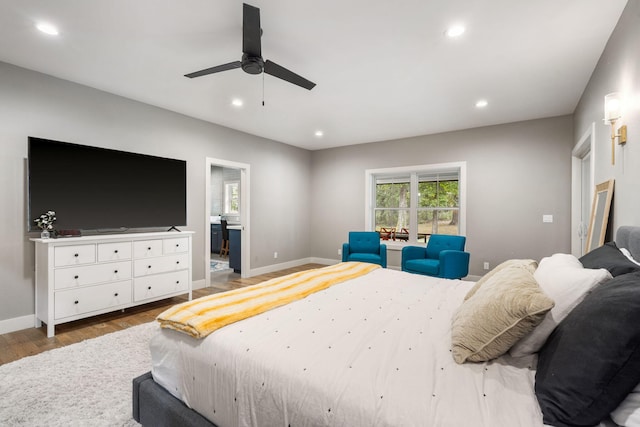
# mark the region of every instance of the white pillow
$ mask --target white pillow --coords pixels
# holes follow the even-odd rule
[[[637,265],[640,265],[640,262],[634,259],[629,250],[625,248],[619,248],[619,249],[629,260]]]
[[[513,357],[520,357],[538,352],[555,328],[584,298],[591,289],[600,283],[613,277],[606,269],[586,269],[576,257],[570,254],[555,254],[541,260],[533,275],[544,292],[555,302],[555,306],[547,313],[541,323],[531,332],[525,336],[512,347],[509,352]]]
[[[618,425],[628,427],[640,427],[640,383],[634,389],[616,409],[610,414],[613,421]]]

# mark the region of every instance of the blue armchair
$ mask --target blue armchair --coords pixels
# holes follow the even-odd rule
[[[349,232],[349,242],[343,244],[342,257],[342,262],[351,261],[357,261],[378,264],[385,268],[387,265],[387,259],[386,244],[380,244],[380,236],[378,232]]]
[[[430,236],[427,247],[409,246],[404,247],[402,251],[401,270],[407,272],[437,277],[453,279],[458,279],[467,276],[470,256],[469,252],[464,252],[466,237],[453,235],[443,235],[435,234]]]

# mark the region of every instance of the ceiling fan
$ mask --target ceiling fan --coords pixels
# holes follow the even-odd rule
[[[187,74],[184,77],[193,78],[238,68],[242,68],[246,72],[250,74],[259,74],[263,72],[309,90],[311,90],[316,84],[285,68],[269,60],[264,61],[261,52],[261,38],[262,32],[260,24],[260,9],[247,4],[243,4],[243,50],[242,60],[216,66]]]

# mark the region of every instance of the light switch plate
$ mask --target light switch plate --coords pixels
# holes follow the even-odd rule
[[[548,214],[544,214],[546,215],[543,215],[543,223],[553,223],[553,215]]]

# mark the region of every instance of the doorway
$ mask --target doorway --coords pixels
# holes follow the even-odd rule
[[[205,223],[205,287],[211,287],[212,245],[212,230],[215,228],[220,229],[220,219],[228,220],[229,225],[235,228],[235,233],[239,233],[240,250],[233,253],[235,257],[239,251],[241,278],[250,277],[250,184],[250,165],[221,159],[206,158],[205,209],[204,219]],[[238,268],[237,257],[231,264]],[[216,240],[215,231],[213,239]]]
[[[574,256],[579,257],[584,255],[593,194],[595,186],[594,175],[595,161],[594,163],[595,145],[595,122],[592,122],[588,129],[585,131],[572,150],[572,210],[571,233],[571,251]]]

